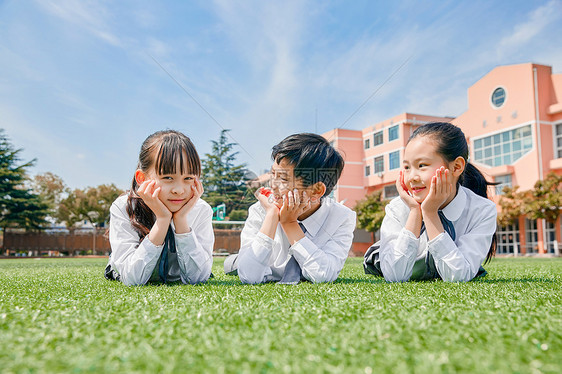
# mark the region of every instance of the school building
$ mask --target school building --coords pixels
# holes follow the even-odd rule
[[[468,110],[456,118],[404,113],[368,126],[361,130],[335,129],[323,134],[345,157],[346,165],[334,193],[335,198],[351,208],[368,194],[381,189],[386,200],[398,196],[394,183],[397,178],[405,145],[410,135],[417,126],[432,121],[443,121],[450,122],[461,128],[467,137],[470,149],[470,161],[491,181],[501,183],[488,193],[494,201],[498,202],[503,186],[520,186],[520,190],[531,190],[536,181],[542,179],[551,171],[562,175],[562,74],[552,74],[552,67],[531,63],[496,67],[468,89]],[[560,216],[555,224],[540,219],[534,221],[521,216],[513,225],[498,228],[498,254],[556,253],[557,243],[561,243],[562,220]],[[364,251],[369,245],[365,243],[354,243],[354,253]]]

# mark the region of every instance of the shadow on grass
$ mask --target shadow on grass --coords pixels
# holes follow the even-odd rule
[[[483,278],[470,281],[473,283],[558,283],[558,281],[552,279],[544,278],[504,278],[490,279]]]
[[[243,284],[237,277],[233,277],[233,279],[231,280],[227,280],[209,279],[205,284],[209,285],[220,286],[250,286],[247,284]]]
[[[513,283],[544,283],[549,284],[560,283],[556,280],[547,278],[503,278],[489,279],[481,278],[470,281],[470,283],[502,284]],[[212,278],[205,282],[194,285],[198,287],[213,286],[257,287],[277,283],[273,281],[257,284],[244,284],[236,277],[232,277],[232,280],[228,280]],[[348,278],[345,277],[336,279],[332,284],[390,284],[382,277]],[[162,287],[184,286],[184,284],[180,281],[163,284],[158,282],[148,282],[145,286]],[[433,279],[429,280],[422,280],[418,281],[414,280],[410,281],[416,283],[445,283],[438,279]],[[304,281],[300,284],[313,284],[307,281]]]
[[[337,284],[354,284],[363,283],[380,284],[384,284],[388,283],[384,278],[380,277],[371,277],[367,278],[339,278],[337,279],[332,283]]]

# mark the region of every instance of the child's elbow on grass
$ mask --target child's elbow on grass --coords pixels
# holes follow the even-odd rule
[[[145,284],[139,281],[140,280],[131,279],[127,277],[121,277],[121,281],[124,285],[132,287],[133,286],[141,286]]]
[[[250,277],[246,277],[242,275],[239,276],[241,282],[244,284],[257,284],[261,283],[262,279],[254,278]]]

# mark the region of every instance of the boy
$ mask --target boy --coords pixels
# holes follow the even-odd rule
[[[241,235],[241,248],[237,257],[232,256],[225,261],[225,273],[236,274],[236,268],[242,283],[256,284],[271,281],[279,281],[286,284],[296,284],[301,280],[307,280],[314,283],[335,281],[343,267],[351,247],[356,221],[356,212],[327,197],[333,189],[344,167],[344,159],[321,135],[303,133],[289,136],[273,148],[272,153],[273,165],[271,169],[271,191],[262,189],[257,195],[259,201],[249,208],[249,214]]]

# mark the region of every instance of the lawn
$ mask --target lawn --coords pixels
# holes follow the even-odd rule
[[[129,287],[103,279],[104,259],[43,259],[0,260],[0,369],[3,373],[18,372],[123,372],[169,373],[174,372],[265,372],[426,373],[453,372],[476,373],[562,373],[562,259],[496,259],[486,267],[490,275],[481,280],[462,284],[448,284],[441,281],[388,284],[381,279],[364,275],[360,259],[350,257],[337,282],[330,284],[288,286],[273,284],[253,286],[241,285],[237,278],[226,276],[222,270],[222,259],[215,259],[214,278],[204,285],[190,286],[185,285]]]

